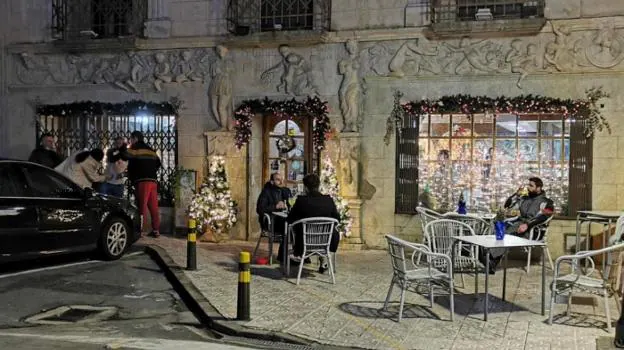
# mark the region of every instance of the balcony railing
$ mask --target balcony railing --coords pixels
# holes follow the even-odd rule
[[[544,17],[544,0],[433,0],[431,10],[433,23],[468,21],[508,20],[509,19],[532,19]]]
[[[251,33],[277,31],[328,31],[330,22],[331,0],[229,0],[227,12],[228,31],[236,35],[247,35]]]
[[[147,15],[147,0],[52,0],[52,38],[66,40],[97,39],[138,37],[143,35],[143,28]]]

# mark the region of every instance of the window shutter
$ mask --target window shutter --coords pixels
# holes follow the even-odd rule
[[[570,123],[570,151],[569,184],[569,216],[576,216],[578,210],[590,210],[592,207],[592,176],[593,138],[586,138],[584,132],[587,122],[582,120],[577,120],[574,122]]]
[[[396,136],[396,162],[395,209],[396,214],[416,214],[415,209],[418,204],[418,195],[419,191],[418,180],[419,150],[418,138],[419,132],[420,116],[411,115],[405,114],[402,123],[401,127]]]

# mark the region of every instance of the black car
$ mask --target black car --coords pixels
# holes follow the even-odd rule
[[[94,193],[90,188],[83,189],[66,177],[52,169],[31,162],[0,159],[0,261],[10,261],[31,257],[77,251],[97,250],[104,259],[111,260],[120,258],[131,244],[140,237],[141,218],[137,208],[126,200]]]

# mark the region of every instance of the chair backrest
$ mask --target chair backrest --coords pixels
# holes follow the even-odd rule
[[[336,219],[328,217],[312,217],[299,220],[290,225],[291,229],[297,225],[302,225],[303,237],[303,244],[304,242],[306,252],[326,252],[329,247],[334,229],[338,225],[339,221]]]
[[[442,217],[441,216],[440,214],[430,209],[428,209],[424,207],[419,206],[415,208],[417,209],[416,210],[419,215],[421,222],[423,233],[424,236],[425,228],[426,224],[430,222],[438,219]]]
[[[444,213],[444,218],[459,221],[469,225],[473,230],[475,235],[488,235],[492,233],[492,225],[479,217],[468,214],[459,214],[450,212],[445,214]]]
[[[406,250],[410,250],[412,255],[412,261],[414,266],[414,261],[413,259],[414,253],[419,254],[417,253],[427,254],[431,252],[428,247],[421,244],[408,242],[392,235],[385,235],[388,245],[388,252],[390,256],[394,274],[401,278],[410,270],[407,263],[408,258]],[[429,265],[425,263],[424,265]]]
[[[468,224],[458,221],[450,219],[438,219],[427,224],[425,228],[425,236],[429,245],[430,250],[435,253],[445,254],[446,255],[451,256],[451,251],[454,241],[453,237],[471,235],[475,235],[474,231]],[[457,244],[456,247],[457,251],[455,252],[458,257],[461,249],[461,244]]]

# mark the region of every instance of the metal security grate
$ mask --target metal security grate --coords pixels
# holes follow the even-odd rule
[[[158,182],[159,202],[161,206],[173,206],[174,194],[175,171],[177,164],[177,138],[176,117],[172,115],[152,115],[147,114],[122,116],[108,115],[78,116],[74,115],[68,116],[41,115],[37,117],[37,140],[42,133],[50,133],[54,136],[58,152],[66,157],[78,150],[85,148],[100,148],[106,151],[113,143],[115,138],[119,136],[129,139],[131,132],[137,130],[143,132],[147,143],[154,149],[161,159],[162,167],[158,174]],[[133,201],[133,190],[128,183],[127,197]]]
[[[330,22],[331,0],[229,0],[227,12],[228,30],[237,35],[246,35],[253,32],[307,30],[308,31],[328,31]]]
[[[92,39],[134,37],[142,35],[142,29],[147,16],[147,0],[52,0],[52,29],[54,38],[67,40],[78,39]]]
[[[432,21],[435,23],[461,21],[473,21],[477,20],[477,13],[481,10],[489,10],[492,20],[501,19],[544,18],[544,0],[433,0],[431,4]]]
[[[405,114],[402,119],[402,123],[397,131],[396,146],[396,178],[395,201],[395,212],[401,214],[414,214],[418,202],[419,184],[418,186],[419,174],[419,140],[420,116],[416,115]]]

